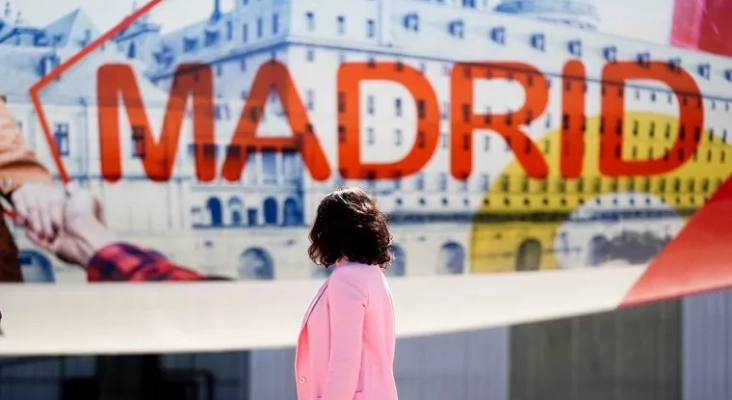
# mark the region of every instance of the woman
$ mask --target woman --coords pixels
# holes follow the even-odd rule
[[[316,219],[310,233],[311,245],[308,252],[312,261],[327,268],[334,268],[330,277],[319,290],[306,312],[297,344],[295,366],[298,400],[397,400],[397,392],[393,374],[393,366],[395,347],[394,318],[391,294],[382,270],[391,263],[389,250],[391,236],[388,230],[386,215],[378,209],[373,199],[361,189],[348,188],[335,191],[324,198],[318,207]]]

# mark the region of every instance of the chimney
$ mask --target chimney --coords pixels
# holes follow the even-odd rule
[[[221,11],[220,0],[214,0],[214,8],[211,16],[210,19],[212,22],[216,22],[220,20],[221,16]]]

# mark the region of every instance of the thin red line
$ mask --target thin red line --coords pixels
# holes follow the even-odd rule
[[[142,7],[138,9],[119,23],[83,48],[33,85],[28,92],[39,119],[43,133],[45,137],[58,172],[63,183],[68,183],[70,179],[52,135],[45,113],[41,104],[39,93],[43,88],[56,79],[90,53],[100,47],[126,28],[149,11],[164,0],[151,0]],[[15,220],[16,218],[15,213],[9,210],[4,210],[5,215]]]

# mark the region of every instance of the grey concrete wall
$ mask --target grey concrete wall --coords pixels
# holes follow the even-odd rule
[[[515,326],[511,332],[511,357],[510,361],[511,377],[511,400],[676,400],[681,398],[681,367],[680,306],[678,300],[652,305],[593,315]]]
[[[684,361],[683,368],[683,400],[727,400],[732,398],[732,291],[728,290],[688,298],[683,301],[683,345],[682,356]]]
[[[401,400],[476,400],[481,399],[508,400],[508,329],[503,328],[464,333],[398,340],[395,367],[395,375]],[[287,400],[295,398],[293,365],[294,361],[294,351],[290,349],[253,352],[251,358],[251,400]]]

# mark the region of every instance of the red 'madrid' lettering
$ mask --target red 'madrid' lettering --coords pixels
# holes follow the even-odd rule
[[[97,81],[98,111],[101,163],[102,175],[106,181],[117,182],[122,177],[122,161],[120,145],[119,96],[121,96],[132,129],[131,135],[147,176],[153,181],[162,182],[169,180],[172,174],[188,97],[192,97],[193,109],[193,137],[195,145],[196,175],[201,182],[210,182],[216,175],[215,166],[213,104],[213,80],[210,68],[204,65],[194,64],[181,64],[176,70],[166,109],[161,134],[157,142],[152,135],[143,100],[140,94],[132,68],[122,64],[103,65],[98,71]]]
[[[401,63],[351,63],[341,65],[337,78],[338,114],[338,167],[343,177],[353,179],[394,179],[418,172],[430,159],[438,145],[439,113],[436,95],[428,80],[419,72]],[[162,132],[158,141],[154,140],[132,69],[125,65],[114,64],[102,66],[98,72],[99,121],[102,173],[106,181],[117,181],[122,177],[118,100],[120,94],[132,127],[132,136],[148,177],[155,181],[167,181],[171,176],[188,98],[192,96],[196,175],[201,182],[211,181],[216,174],[213,110],[213,79],[208,66],[189,64],[177,67],[165,114]],[[472,168],[472,137],[474,129],[491,129],[503,137],[529,176],[540,179],[548,176],[548,163],[536,145],[521,129],[544,114],[548,101],[547,80],[540,71],[525,63],[504,63],[456,63],[451,74],[451,175],[457,179],[468,179]],[[228,181],[239,180],[250,153],[265,151],[299,151],[307,168],[314,180],[323,181],[330,177],[331,170],[286,65],[272,61],[262,65],[256,75],[226,155],[221,174]],[[623,130],[613,134],[601,134],[600,172],[606,176],[632,176],[662,174],[678,168],[691,158],[699,143],[704,115],[700,92],[693,78],[681,68],[671,68],[665,63],[616,62],[604,66],[601,125],[622,126],[625,111],[622,91],[628,79],[658,80],[669,86],[680,101],[679,131],[674,145],[662,159],[626,160],[622,158]],[[417,136],[410,152],[400,161],[389,163],[363,163],[360,152],[360,84],[367,80],[390,81],[402,85],[413,95],[417,112]],[[584,150],[586,78],[584,65],[579,60],[571,60],[564,66],[562,83],[561,174],[567,179],[581,176]],[[473,105],[474,79],[509,79],[522,85],[526,100],[520,109],[504,113],[476,113]],[[279,97],[292,134],[288,137],[258,137],[256,132],[271,89],[275,91]],[[618,90],[606,90],[606,86],[615,86]]]
[[[315,180],[324,181],[330,176],[330,168],[292,79],[285,65],[272,61],[261,66],[257,73],[231,142],[222,171],[222,176],[229,181],[238,181],[246,164],[247,154],[251,151],[300,151],[304,162]],[[257,128],[269,94],[272,89],[277,93],[288,121],[292,133],[290,137],[256,137]]]
[[[661,81],[670,87],[677,97],[679,104],[679,129],[674,145],[662,158],[646,160],[626,160],[622,158],[623,140],[622,130],[617,134],[606,134],[601,136],[601,151],[605,154],[612,154],[612,157],[600,157],[599,169],[602,174],[608,176],[646,176],[667,173],[681,166],[692,157],[699,144],[704,118],[703,101],[698,87],[692,77],[681,68],[670,68],[667,63],[653,62],[642,64],[635,62],[618,62],[608,64],[604,67],[602,78],[603,84],[623,88],[626,80],[640,79]],[[605,91],[602,100],[602,117],[606,123],[622,124],[624,116],[624,96],[617,96]]]
[[[545,78],[541,72],[530,65],[519,63],[457,63],[452,70],[451,107],[451,173],[454,178],[464,180],[470,176],[472,168],[472,134],[475,129],[491,129],[503,136],[521,165],[532,178],[545,178],[548,174],[548,164],[535,144],[521,129],[522,125],[529,124],[543,113],[548,103],[548,92]],[[487,113],[483,114],[474,114],[473,99],[473,79],[510,79],[522,85],[526,95],[526,101],[519,110],[500,114]]]
[[[439,139],[439,109],[436,95],[427,79],[417,70],[405,65],[390,63],[352,63],[341,67],[338,74],[338,120],[339,166],[341,175],[347,179],[392,179],[416,173],[426,165],[437,147]],[[361,161],[360,142],[360,87],[363,80],[387,80],[401,84],[410,91],[414,99],[417,112],[417,135],[414,145],[407,156],[401,160],[393,163],[366,164]]]

